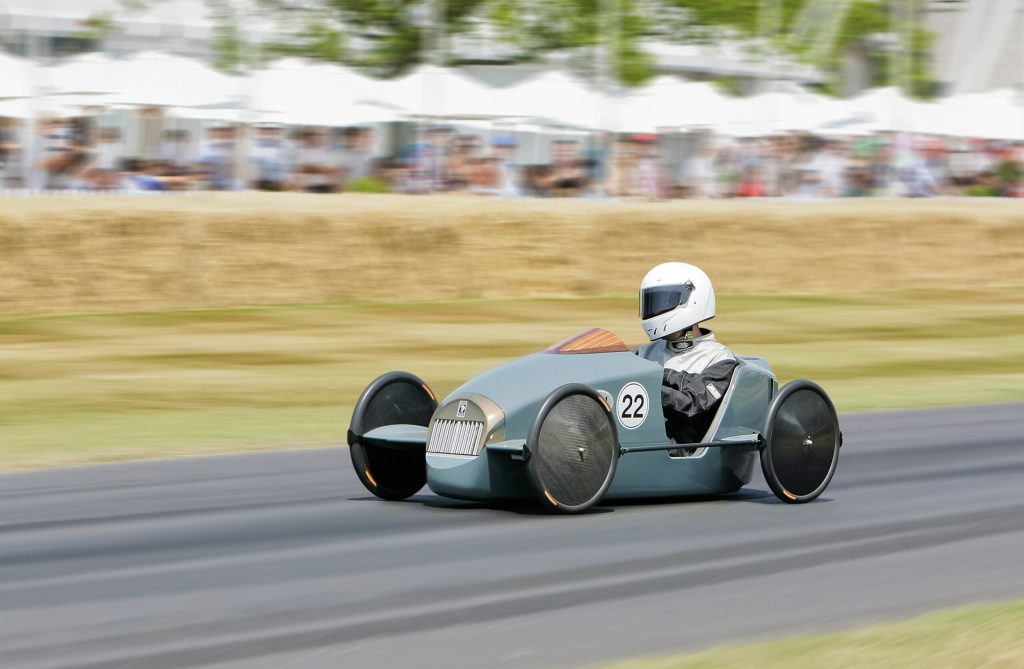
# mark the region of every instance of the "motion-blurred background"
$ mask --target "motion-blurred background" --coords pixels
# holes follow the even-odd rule
[[[686,0],[485,0],[381,2],[238,0],[88,0],[80,2],[6,0],[0,4],[0,182],[6,189],[91,191],[261,190],[412,192],[459,191],[510,196],[650,197],[1019,195],[1024,124],[1024,15],[1017,0],[733,0],[711,3]]]
[[[595,325],[612,326],[630,341],[640,335],[632,297],[645,270],[663,260],[685,260],[709,270],[722,298],[719,333],[735,347],[770,358],[783,379],[801,375],[823,381],[845,411],[1020,399],[1021,366],[1005,364],[1021,351],[1016,291],[1023,282],[1018,204],[1024,143],[1024,3],[1013,0],[932,1],[910,0],[601,0],[397,2],[172,0],[75,2],[0,0],[0,176],[0,316],[3,320],[0,439],[8,468],[244,449],[337,444],[350,406],[367,380],[385,369],[412,368],[444,392],[477,371]],[[950,340],[986,341],[966,359],[947,356]]]
[[[1024,363],[1024,0],[0,0],[0,667],[35,667],[568,667],[794,632],[819,632],[954,606],[1024,595],[1021,571]],[[474,374],[596,326],[612,329],[631,345],[645,343],[635,304],[642,275],[664,260],[694,263],[709,273],[719,295],[715,332],[734,352],[766,357],[781,381],[812,378],[836,401],[846,439],[835,482],[815,504],[782,509],[759,482],[724,499],[627,506],[564,521],[445,500],[425,490],[406,503],[388,504],[367,496],[349,468],[344,436],[353,403],[370,379],[395,368],[415,372],[443,396]],[[1024,608],[1019,602],[828,639],[725,651],[691,664],[638,662],[630,667],[1022,667]],[[162,461],[156,459],[258,450],[279,452]]]

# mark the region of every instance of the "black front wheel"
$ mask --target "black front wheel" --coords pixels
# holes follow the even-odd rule
[[[405,446],[399,448],[366,440],[362,437],[372,430],[383,426],[399,424],[427,426],[437,406],[434,394],[424,382],[414,375],[404,372],[391,372],[376,379],[364,390],[354,408],[348,435],[349,450],[353,466],[359,479],[369,492],[385,500],[402,500],[418,492],[426,483],[425,445],[420,448]]]
[[[765,433],[765,446],[761,452],[761,464],[767,483],[778,498],[792,504],[805,503],[817,498],[828,486],[835,473],[842,439],[836,410],[824,390],[813,382],[802,380],[788,383],[774,399],[770,408]]]
[[[543,402],[526,440],[529,453],[526,465],[528,474],[538,500],[546,508],[559,513],[582,513],[597,504],[610,486],[616,470],[619,454],[617,431],[609,406],[592,388],[578,384],[570,384],[556,389]]]

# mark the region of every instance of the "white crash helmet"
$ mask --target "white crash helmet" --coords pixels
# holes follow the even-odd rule
[[[715,295],[709,277],[698,267],[680,262],[670,262],[658,265],[648,272],[641,283],[639,299],[642,324],[650,340],[654,341],[690,328],[696,324],[714,318],[716,311]]]

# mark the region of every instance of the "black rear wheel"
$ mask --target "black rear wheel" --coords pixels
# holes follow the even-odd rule
[[[580,384],[570,384],[556,389],[543,403],[531,428],[527,441],[529,456],[526,464],[529,477],[538,499],[546,508],[562,513],[582,513],[598,503],[610,485],[616,470],[619,453],[617,433],[610,409],[594,390]]]
[[[414,375],[404,372],[391,372],[376,379],[365,389],[356,404],[350,425],[348,438],[352,463],[359,479],[370,492],[385,500],[402,500],[418,492],[426,484],[425,445],[420,448],[404,445],[399,447],[376,443],[362,437],[375,428],[388,425],[403,424],[427,426],[438,405],[433,393],[423,381]]]
[[[836,469],[841,441],[838,419],[834,406],[822,388],[809,381],[796,381],[786,385],[775,398],[770,408],[765,435],[766,444],[761,453],[761,464],[767,482],[777,497],[788,503],[806,503],[818,497],[830,483]]]

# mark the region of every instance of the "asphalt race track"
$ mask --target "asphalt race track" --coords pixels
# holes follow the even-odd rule
[[[137,667],[147,669],[215,665],[227,667],[362,667],[391,668],[570,667],[787,633],[839,629],[969,602],[1024,598],[1024,404],[843,417],[846,440],[834,483],[819,501],[802,507],[785,506],[768,493],[760,474],[745,492],[726,498],[616,507],[581,517],[555,517],[447,501],[425,491],[406,503],[386,503],[368,496],[354,477],[344,448],[118,465],[0,477],[0,668]]]

